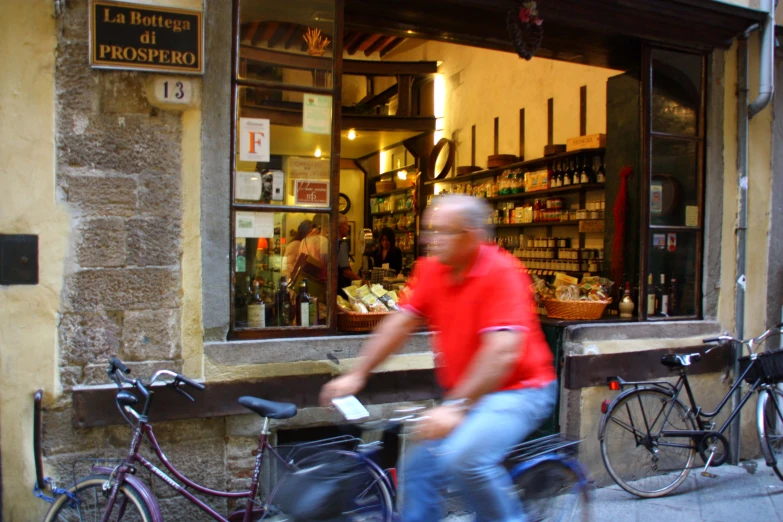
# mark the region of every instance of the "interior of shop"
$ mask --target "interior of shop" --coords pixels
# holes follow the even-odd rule
[[[558,318],[630,320],[699,316],[699,262],[701,237],[704,62],[703,55],[656,49],[648,52],[649,76],[640,60],[638,69],[618,68],[536,57],[528,61],[514,53],[433,40],[347,29],[343,32],[342,76],[334,78],[333,23],[326,2],[320,24],[308,1],[307,23],[297,23],[295,9],[280,13],[242,11],[239,40],[238,128],[244,130],[256,119],[269,119],[268,161],[248,161],[239,131],[235,167],[234,323],[237,330],[289,325],[329,328],[329,308],[336,298],[328,294],[325,274],[334,269],[328,253],[337,243],[328,238],[338,228],[328,212],[332,204],[347,218],[346,241],[352,269],[362,280],[399,294],[416,258],[427,253],[420,239],[422,211],[444,194],[468,194],[487,199],[493,209],[494,242],[520,259],[539,287],[541,316],[554,315],[543,301],[569,299],[560,286],[577,287],[585,306]],[[401,267],[388,267],[376,259],[383,237],[392,235],[402,259]],[[305,321],[296,314],[302,279],[316,303]],[[651,130],[644,132],[645,111],[640,108],[646,77],[652,77]],[[335,88],[342,94],[338,126],[328,98],[321,95]],[[641,187],[645,146],[652,150],[648,192]],[[334,162],[332,130],[339,129],[339,163]],[[257,203],[282,207],[277,212],[255,213]],[[617,227],[617,198],[622,200],[624,226]],[[331,171],[339,165],[339,184],[335,190]],[[280,311],[287,295],[291,311]],[[644,228],[641,245],[636,231]],[[276,84],[298,87],[287,91]]]

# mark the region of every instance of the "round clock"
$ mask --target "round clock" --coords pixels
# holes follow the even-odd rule
[[[347,195],[343,194],[344,193],[339,193],[338,202],[339,212],[342,214],[346,214],[351,207],[351,202]]]

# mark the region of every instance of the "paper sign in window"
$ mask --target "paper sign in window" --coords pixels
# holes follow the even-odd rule
[[[246,212],[236,212],[236,224],[235,229],[237,238],[271,238],[274,234],[274,213]]]
[[[331,116],[332,100],[331,96],[310,94],[305,93],[303,97],[303,131],[311,133],[328,135],[331,134]]]
[[[686,206],[685,213],[685,225],[689,227],[699,227],[699,219],[698,206]]]
[[[300,180],[294,180],[294,204],[299,205],[328,206],[329,202],[329,181],[321,180]]]
[[[240,160],[244,161],[259,162],[270,162],[270,123],[269,119],[240,118],[239,134],[240,150]]]
[[[240,200],[258,201],[261,199],[262,183],[260,174],[256,172],[237,171],[236,176],[235,195],[235,199]]]

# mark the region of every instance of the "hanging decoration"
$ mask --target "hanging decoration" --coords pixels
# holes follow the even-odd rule
[[[308,28],[303,37],[308,45],[307,53],[313,56],[322,56],[325,52],[325,48],[329,45],[330,41],[327,37],[323,35],[319,29],[315,28]]]
[[[542,25],[543,21],[538,15],[537,3],[534,1],[526,1],[518,9],[513,8],[508,11],[506,19],[508,33],[512,43],[519,56],[527,60],[531,59],[540,47],[543,39],[543,29]]]

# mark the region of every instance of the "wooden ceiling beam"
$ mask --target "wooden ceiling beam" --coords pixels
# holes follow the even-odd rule
[[[379,52],[381,58],[385,57],[389,53],[405,41],[405,38],[395,37],[385,45]]]
[[[395,39],[395,36],[383,36],[378,39],[371,45],[364,50],[364,54],[368,57],[375,52],[378,51]]]
[[[372,37],[372,34],[362,33],[357,39],[352,42],[350,46],[345,47],[345,49],[349,55],[354,55],[358,51],[360,46],[367,40]]]
[[[290,35],[289,31],[293,31],[294,25],[281,23],[267,42],[267,47],[272,48],[276,46],[281,40],[287,40]]]
[[[364,51],[371,46],[380,39],[383,37],[379,34],[373,34],[366,38],[358,48],[357,51]]]
[[[303,41],[303,35],[305,30],[303,26],[296,26],[296,30],[292,33],[286,41],[284,47],[287,50],[298,42]]]
[[[263,31],[258,31],[252,40],[251,45],[258,46],[264,42],[269,40],[273,35],[279,26],[279,22],[266,22],[263,26]]]
[[[241,32],[240,41],[245,42],[252,42],[253,39],[260,26],[260,22],[250,22],[252,23],[244,24],[241,28]]]

